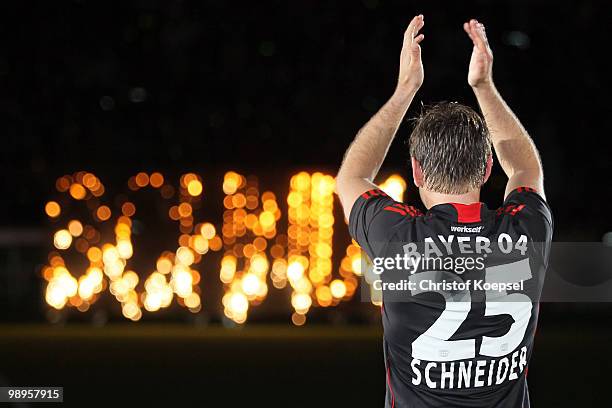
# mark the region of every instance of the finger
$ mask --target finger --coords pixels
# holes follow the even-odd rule
[[[470,28],[470,26],[468,22],[466,22],[463,24],[463,28],[464,30],[472,41],[473,42],[475,42],[475,40]]]
[[[417,15],[412,19],[405,32],[405,40],[407,39],[412,40],[413,37],[414,39],[415,31],[415,27],[423,21],[423,16],[421,15]]]
[[[481,33],[485,43],[488,47],[488,41],[486,33],[486,30],[484,24],[480,24]]]
[[[470,23],[470,27],[473,34],[477,42],[487,45],[483,34],[484,27],[485,26],[476,20],[472,20]]]
[[[424,20],[422,15],[418,16],[420,17],[416,22],[413,30],[412,37],[414,38],[418,35],[419,31],[423,28],[424,24]]]
[[[405,31],[405,36],[409,36],[411,32],[412,33],[414,25],[418,16],[415,16],[410,22]]]
[[[419,43],[423,40],[424,36],[423,34],[418,34],[418,32],[424,25],[423,15],[419,15],[417,20],[413,28],[413,31],[410,36],[410,40],[411,48],[413,55],[414,59],[420,59],[420,48]]]
[[[486,51],[487,44],[484,37],[482,28],[478,24],[477,20],[473,19],[470,22],[470,30],[472,34],[475,45],[482,51]]]
[[[484,24],[479,24],[478,28],[479,34],[484,44],[484,49],[485,51],[490,49],[490,47],[487,36],[486,31]]]
[[[477,20],[472,19],[464,24],[464,29],[470,38],[474,43],[475,47],[477,44],[477,36],[474,29],[473,28],[473,22]]]

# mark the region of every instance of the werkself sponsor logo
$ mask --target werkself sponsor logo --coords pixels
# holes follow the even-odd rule
[[[450,226],[450,228],[451,232],[472,233],[480,233],[484,227],[484,226],[480,225],[482,226]]]

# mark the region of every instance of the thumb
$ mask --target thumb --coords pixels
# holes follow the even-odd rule
[[[421,50],[420,43],[424,38],[424,34],[419,34],[418,36],[413,39],[411,46],[411,63],[421,59]]]

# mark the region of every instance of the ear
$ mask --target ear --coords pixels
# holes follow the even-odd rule
[[[421,166],[419,162],[413,157],[411,157],[411,162],[413,179],[415,186],[419,188],[423,186],[424,183],[423,178],[423,174]]]
[[[483,184],[486,183],[489,178],[491,174],[493,164],[493,160],[492,155],[489,155],[487,159],[485,173],[483,181]]]

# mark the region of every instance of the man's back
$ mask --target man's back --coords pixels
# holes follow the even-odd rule
[[[375,290],[382,290],[385,356],[387,383],[387,405],[393,407],[526,407],[529,403],[526,382],[527,366],[531,354],[537,319],[538,303],[547,263],[552,233],[552,216],[545,201],[542,165],[534,142],[499,93],[493,82],[493,54],[483,25],[473,18],[462,26],[472,43],[467,81],[476,96],[482,115],[460,103],[439,103],[429,108],[416,119],[409,141],[412,178],[424,205],[429,209],[426,214],[389,198],[374,184],[374,180],[408,108],[424,80],[421,46],[424,36],[420,31],[425,25],[423,14],[412,19],[404,35],[397,86],[392,96],[362,128],[347,151],[336,179],[336,187],[353,236],[373,261],[373,272],[383,276],[371,280]],[[508,178],[503,208],[491,212],[480,200],[480,191],[492,173],[494,151],[501,168]]]
[[[552,217],[548,206],[542,198],[530,188],[520,187],[511,193],[498,211],[490,210],[482,202],[468,205],[447,203],[434,206],[425,214],[413,208],[394,201],[379,190],[368,191],[357,200],[350,214],[350,229],[352,235],[376,264],[385,265],[384,259],[399,260],[398,256],[412,260],[409,266],[388,262],[377,285],[383,291],[384,354],[387,373],[387,406],[432,407],[504,407],[530,406],[526,383],[527,366],[531,355],[538,314],[537,303],[544,279],[552,233]]]

